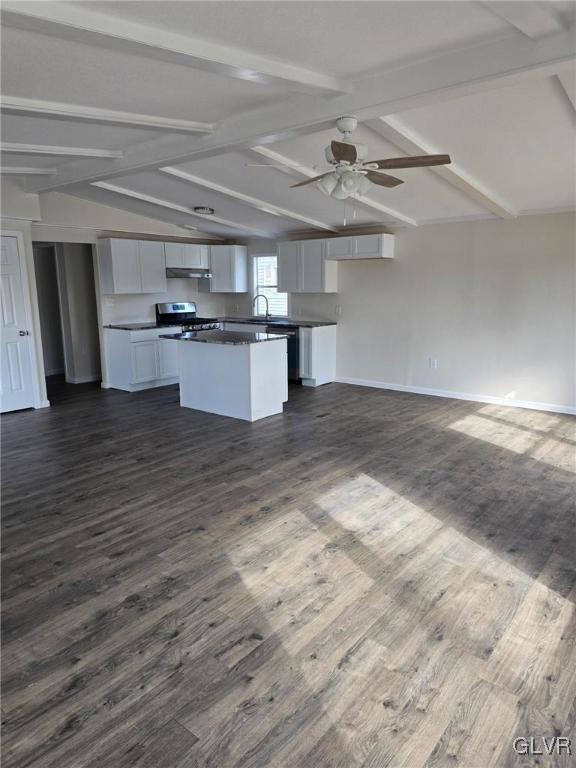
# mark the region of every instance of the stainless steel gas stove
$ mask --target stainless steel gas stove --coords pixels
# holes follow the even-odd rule
[[[169,303],[156,303],[156,321],[158,325],[174,326],[181,325],[184,331],[194,331],[220,329],[220,324],[217,318],[203,318],[197,316],[197,305],[193,302],[169,302]]]

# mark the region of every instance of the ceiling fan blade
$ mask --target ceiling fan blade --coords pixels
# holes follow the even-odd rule
[[[451,160],[450,156],[446,154],[440,154],[438,155],[428,155],[386,159],[365,161],[366,163],[378,165],[378,168],[385,169],[396,169],[420,167],[434,166],[450,164]]]
[[[333,172],[332,171],[313,177],[305,179],[305,180],[291,186],[291,188],[299,187],[307,185],[315,182],[329,175]]]
[[[367,171],[366,177],[374,184],[390,188],[395,187],[403,183],[403,180],[390,175],[375,171]]]
[[[331,149],[334,159],[338,161],[346,161],[352,164],[357,161],[357,152],[356,147],[352,144],[331,140]]]

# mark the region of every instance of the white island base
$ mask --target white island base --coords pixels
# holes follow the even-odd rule
[[[283,404],[288,398],[287,345],[286,339],[277,337],[270,341],[255,343],[201,343],[183,340],[178,345],[180,380],[180,406],[250,421],[254,421],[283,412]]]

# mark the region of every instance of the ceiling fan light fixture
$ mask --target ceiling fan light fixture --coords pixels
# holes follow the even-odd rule
[[[348,198],[352,193],[345,189],[343,185],[341,178],[337,184],[335,188],[331,194],[332,197],[339,200],[344,200]]]
[[[360,195],[364,195],[368,193],[371,187],[371,183],[367,177],[363,175],[359,185],[358,192]]]
[[[338,184],[339,180],[338,175],[334,173],[330,173],[317,182],[318,188],[327,195],[331,195]]]

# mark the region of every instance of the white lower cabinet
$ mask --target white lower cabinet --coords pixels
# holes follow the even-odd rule
[[[178,342],[173,340],[159,339],[158,341],[159,379],[178,377]]]
[[[130,345],[132,367],[130,384],[134,384],[152,381],[159,378],[158,347],[158,341],[154,340],[146,341],[132,342]]]
[[[162,339],[161,334],[181,332],[181,326],[134,331],[108,328],[104,329],[104,346],[105,380],[102,386],[131,392],[143,389],[177,383],[178,375],[177,341]]]
[[[303,385],[314,387],[334,381],[336,377],[336,325],[307,328],[300,328],[299,334],[300,374]]]

